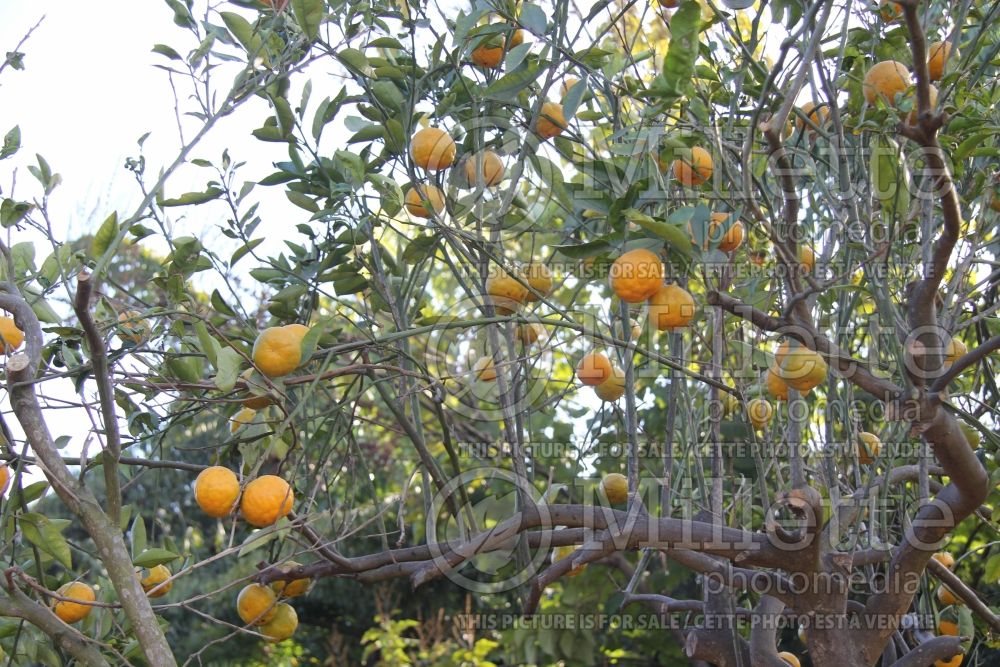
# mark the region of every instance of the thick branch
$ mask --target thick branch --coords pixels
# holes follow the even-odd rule
[[[955,595],[964,601],[971,611],[987,622],[995,632],[1000,632],[1000,619],[979,597],[976,593],[948,568],[937,560],[932,558],[928,563],[928,568],[932,574],[948,587]]]

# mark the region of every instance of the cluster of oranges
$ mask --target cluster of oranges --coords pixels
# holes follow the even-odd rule
[[[268,586],[256,583],[247,584],[237,596],[236,605],[238,615],[245,624],[257,627],[261,634],[270,641],[279,642],[292,636],[298,625],[298,616],[293,606],[281,600],[298,597],[307,594],[312,581],[308,579],[295,579],[288,581],[277,581]],[[289,560],[278,568],[284,572],[289,572],[300,564]]]
[[[215,518],[223,518],[229,516],[234,510],[239,499],[240,513],[245,520],[252,525],[260,528],[269,526],[290,513],[294,502],[294,493],[287,481],[275,475],[263,475],[247,483],[241,492],[239,480],[234,472],[222,466],[211,466],[201,471],[196,479],[194,487],[195,500],[201,509],[208,515]]]

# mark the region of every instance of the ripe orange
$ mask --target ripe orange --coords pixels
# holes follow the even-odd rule
[[[602,401],[609,402],[614,402],[621,398],[625,392],[625,383],[626,379],[624,371],[616,367],[612,367],[612,371],[610,376],[598,385],[594,386],[594,390],[596,394]]]
[[[621,504],[627,501],[629,488],[627,478],[623,475],[619,473],[610,473],[603,478],[601,484],[601,488],[610,503],[615,504]]]
[[[95,591],[87,584],[78,581],[65,584],[56,591],[57,595],[68,600],[53,601],[53,611],[64,623],[73,624],[82,620],[90,613],[93,607],[84,603],[96,601]]]
[[[694,300],[689,292],[675,284],[671,283],[661,287],[649,299],[649,317],[659,331],[673,330],[688,326],[694,316],[695,310]]]
[[[498,154],[490,150],[485,150],[467,158],[464,163],[464,171],[470,187],[493,187],[502,181],[505,170],[504,165]]]
[[[552,557],[553,563],[560,561],[574,554],[576,550],[574,546],[570,545],[555,548]],[[574,577],[581,573],[586,567],[586,563],[570,569],[564,576],[569,577]]]
[[[270,588],[257,583],[252,583],[243,588],[237,596],[237,613],[245,624],[258,626],[266,624],[273,619],[276,613],[277,598],[275,592]]]
[[[935,667],[960,667],[962,663],[964,658],[963,654],[960,653],[947,660],[941,659],[935,661]]]
[[[803,104],[800,108],[803,114],[805,114],[812,123],[818,127],[823,127],[829,116],[829,109],[827,103],[818,103],[810,101]],[[796,126],[799,130],[808,129],[812,132],[816,132],[801,116],[795,115],[795,122]]]
[[[257,527],[265,527],[274,523],[280,518],[285,516],[291,511],[294,501],[294,492],[286,480],[274,475],[263,475],[247,484],[244,490],[241,501],[241,513],[248,522]]]
[[[410,148],[410,154],[414,164],[428,171],[437,171],[451,166],[454,162],[457,151],[456,144],[447,132],[439,128],[429,127],[420,130],[412,136]]]
[[[701,185],[710,178],[713,172],[713,161],[709,152],[702,148],[696,146],[691,149],[688,155],[675,159],[673,163],[673,169],[674,177],[682,184],[691,187]]]
[[[775,371],[778,366],[771,366],[766,373],[765,382],[765,386],[769,394],[779,401],[788,401],[789,395],[789,390],[788,386]]]
[[[445,196],[442,190],[436,186],[428,184],[419,184],[408,189],[405,195],[404,204],[408,212],[415,217],[426,218],[432,218],[434,213],[441,214],[445,209]]]
[[[563,82],[560,89],[561,97],[565,98],[570,89],[578,83],[580,79],[573,77],[567,77]]]
[[[240,486],[236,474],[227,468],[220,466],[212,466],[201,471],[195,480],[194,489],[195,499],[200,508],[208,515],[215,518],[227,517],[232,511],[240,492]]]
[[[495,266],[485,282],[486,292],[498,314],[510,314],[518,310],[523,303],[527,300],[529,293],[528,287],[523,284],[528,281],[521,271],[517,271],[517,277],[513,276],[508,271]]]
[[[940,80],[943,76],[946,64],[951,54],[952,47],[951,42],[933,42],[928,48],[928,67],[930,79],[934,81]]]
[[[261,373],[269,377],[278,377],[286,375],[295,370],[302,362],[302,341],[310,329],[302,324],[291,324],[283,326],[269,327],[260,332],[254,344],[252,352],[252,359],[255,365]]]
[[[585,355],[576,366],[576,373],[579,380],[582,384],[592,386],[597,386],[612,376],[613,370],[610,359],[602,353],[596,352]]]
[[[718,249],[723,252],[728,253],[734,251],[742,244],[745,234],[745,230],[742,222],[738,220],[734,221],[724,233],[721,232],[722,225],[731,217],[727,213],[715,212],[711,214],[711,221],[708,228],[708,240],[712,243],[718,243]]]
[[[0,465],[0,496],[5,492],[10,479],[10,474],[8,466],[4,465]]]
[[[950,553],[946,552],[937,552],[931,557],[935,560],[943,565],[949,569],[952,569],[955,563],[955,559]]]
[[[942,620],[938,624],[938,634],[942,636],[959,636],[959,628],[958,624],[952,621]]]
[[[909,125],[916,125],[919,118],[919,111],[915,93],[909,96],[913,99],[913,107],[907,118]],[[932,84],[928,84],[930,110],[932,111],[936,109],[938,100],[938,88]]]
[[[877,458],[881,451],[881,441],[875,434],[868,432],[860,432],[859,437],[858,458],[860,463],[866,465],[870,464]]]
[[[474,64],[480,67],[493,69],[499,67],[507,50],[523,43],[523,30],[517,29],[511,35],[501,34],[495,34],[483,39],[480,43],[472,52],[471,57]],[[501,44],[507,41],[506,50]]]
[[[880,62],[872,66],[865,75],[863,82],[863,90],[866,101],[871,105],[880,97],[884,98],[887,103],[892,105],[897,94],[904,92],[912,85],[911,77],[905,65],[897,61],[888,60]]]
[[[167,594],[171,589],[173,585],[172,581],[154,590],[158,586],[169,579],[172,574],[165,564],[159,564],[149,569],[146,578],[141,578],[140,583],[149,598],[158,598]]]
[[[535,295],[535,291],[545,297],[552,291],[553,283],[551,271],[546,264],[539,262],[530,262],[524,269],[524,273],[528,283],[532,290],[527,294],[526,299],[529,302],[539,301],[539,296]]]
[[[287,598],[292,598],[301,596],[307,593],[312,583],[311,579],[307,578],[289,580],[287,581],[275,581],[271,583],[271,587],[277,595]],[[295,568],[300,567],[300,563],[293,561],[288,561],[278,566],[278,570],[284,572],[288,572]]]
[[[539,115],[535,124],[535,132],[544,139],[548,139],[559,135],[568,127],[564,114],[562,105],[552,102],[546,102],[541,105]]]
[[[12,352],[18,348],[24,342],[24,333],[16,325],[13,319],[7,316],[0,316],[0,354],[7,354]]]
[[[747,414],[750,421],[756,430],[762,429],[769,424],[773,416],[773,408],[767,400],[760,398],[755,398],[747,402]]]
[[[260,631],[270,642],[280,642],[292,636],[297,628],[298,622],[297,614],[294,608],[290,605],[286,603],[278,603],[275,608],[275,612],[272,619],[260,627]]]
[[[958,359],[967,353],[968,349],[964,342],[954,337],[950,339],[950,340],[946,348],[944,366],[948,367],[955,363]]]
[[[798,252],[799,262],[802,269],[807,272],[812,272],[815,266],[815,262],[816,260],[814,251],[810,247],[802,245],[799,248]]]
[[[477,380],[484,382],[491,382],[495,381],[497,377],[497,373],[492,356],[485,356],[478,359],[473,366],[472,370]]]
[[[235,434],[240,429],[244,426],[252,422],[257,412],[254,408],[243,407],[232,419],[230,425],[230,430],[231,434]]]
[[[960,605],[964,604],[962,600],[957,597],[949,588],[942,584],[937,590],[936,595],[940,603],[944,605]]]
[[[543,325],[539,322],[521,323],[517,328],[517,337],[525,346],[529,346],[545,336],[546,331]]]
[[[801,667],[801,664],[798,658],[793,654],[789,652],[779,652],[778,657],[793,667]]]
[[[611,266],[609,276],[610,285],[618,297],[628,303],[637,303],[648,299],[658,292],[663,285],[664,267],[659,255],[645,248],[639,248],[627,252],[618,257]]]
[[[820,354],[801,345],[789,347],[786,351],[776,355],[776,362],[775,373],[790,387],[802,393],[806,393],[826,379],[828,371],[828,366]]]
[[[151,328],[148,322],[142,318],[139,312],[133,310],[120,313],[118,317],[119,325],[118,330],[118,334],[121,339],[139,345],[147,341],[151,334]]]

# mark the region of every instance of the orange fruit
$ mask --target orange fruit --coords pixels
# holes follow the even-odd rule
[[[0,354],[8,354],[20,347],[24,340],[24,333],[16,325],[13,319],[7,316],[0,316]]]
[[[798,255],[801,268],[806,272],[812,272],[815,266],[815,262],[816,260],[814,251],[810,247],[802,245],[804,246],[799,246]]]
[[[937,552],[931,557],[935,560],[943,565],[948,569],[952,569],[955,563],[955,559],[950,553],[946,552]]]
[[[779,652],[778,655],[779,658],[793,667],[801,667],[801,664],[798,658],[793,654],[789,652]]]
[[[952,621],[942,620],[938,624],[938,634],[942,636],[959,636],[959,628],[958,624]]]
[[[151,334],[151,328],[148,322],[142,318],[139,312],[133,310],[120,313],[118,317],[119,324],[118,331],[118,336],[123,340],[139,345],[147,341]]]
[[[892,105],[897,94],[904,92],[912,85],[911,77],[905,65],[897,61],[887,60],[878,63],[872,66],[865,75],[863,82],[863,90],[866,101],[871,105],[880,97],[884,98],[887,103]]]
[[[248,483],[244,490],[241,501],[241,512],[244,518],[251,524],[257,527],[264,527],[272,525],[280,518],[285,516],[291,511],[294,501],[294,492],[286,480],[274,475],[263,475]]]
[[[551,270],[546,264],[539,262],[530,262],[524,269],[524,273],[528,283],[533,291],[529,291],[526,297],[527,302],[536,302],[540,298],[534,293],[537,292],[543,296],[547,296],[551,292],[553,285]]]
[[[572,87],[579,83],[579,79],[574,77],[567,77],[563,82],[560,89],[561,97],[565,98],[569,91]]]
[[[0,496],[5,492],[9,482],[10,478],[10,474],[8,466],[4,465],[0,465]]]
[[[886,22],[892,22],[902,17],[903,13],[902,6],[896,2],[882,2],[879,6],[879,12],[882,18]]]
[[[621,398],[625,392],[625,383],[626,379],[624,371],[612,366],[611,375],[598,385],[594,386],[594,390],[596,394],[602,401],[609,402],[614,402]]]
[[[169,579],[172,574],[165,564],[159,564],[149,569],[146,577],[140,579],[140,583],[149,598],[158,598],[167,594],[172,587],[173,583],[172,581],[157,589],[155,588]]]
[[[255,410],[261,410],[275,403],[275,401],[271,396],[265,395],[253,395],[243,400],[241,404],[243,407]]]
[[[260,626],[260,631],[270,642],[279,642],[291,637],[297,628],[298,622],[297,614],[294,608],[290,605],[286,603],[278,603],[275,608],[275,612],[271,620]]]
[[[673,163],[673,175],[682,184],[690,187],[701,185],[710,178],[713,172],[713,161],[709,152],[698,146],[691,148],[688,155],[675,159]]]
[[[560,561],[575,554],[576,549],[573,545],[568,545],[555,548],[552,557],[553,563]],[[586,567],[586,563],[570,569],[564,576],[569,577],[574,577],[581,573]]]
[[[445,196],[442,190],[436,186],[428,184],[421,184],[408,188],[404,198],[404,204],[408,212],[415,217],[426,218],[432,218],[434,213],[441,214],[445,209]]]
[[[535,123],[535,132],[544,139],[548,139],[559,135],[567,128],[567,124],[564,114],[562,105],[552,102],[545,102],[541,106],[538,118]]]
[[[768,370],[765,377],[765,386],[769,394],[778,400],[787,401],[789,396],[789,388],[777,373],[775,372],[776,366],[771,366]]]
[[[659,331],[673,330],[688,326],[694,316],[695,310],[694,300],[689,292],[675,284],[671,283],[661,287],[649,299],[649,317]]]
[[[302,341],[310,329],[303,324],[291,324],[283,326],[268,327],[259,333],[252,350],[252,359],[254,364],[262,374],[272,378],[286,375],[298,368],[302,361]]]
[[[947,660],[941,659],[935,661],[935,667],[960,667],[963,661],[964,655],[960,653]]]
[[[230,425],[230,430],[231,434],[235,434],[240,429],[244,426],[252,422],[257,412],[254,408],[243,407],[232,419]]]
[[[301,596],[307,593],[312,583],[311,579],[307,578],[301,578],[288,581],[275,581],[271,583],[271,587],[277,595],[287,598],[292,598]],[[280,565],[276,568],[282,572],[288,572],[295,568],[300,567],[300,563],[293,561],[288,561]]]
[[[913,100],[913,107],[907,118],[910,125],[916,125],[919,119],[918,106],[915,93],[910,96]],[[938,100],[938,88],[932,84],[928,84],[930,110],[932,111],[936,109]]]
[[[769,424],[773,416],[773,408],[767,400],[760,398],[755,398],[747,402],[747,415],[752,425],[757,429],[762,429]]]
[[[266,624],[273,619],[276,613],[277,599],[275,592],[271,588],[257,583],[251,583],[241,590],[237,598],[237,613],[245,624],[258,626]]]
[[[498,154],[490,150],[484,150],[467,158],[464,163],[465,174],[470,187],[489,187],[497,185],[502,181],[505,170],[504,165]]]
[[[859,437],[858,458],[860,463],[866,465],[870,464],[877,458],[881,451],[881,441],[875,434],[868,432],[860,432]]]
[[[729,226],[725,233],[721,233],[721,228],[730,216],[726,213],[716,212],[711,214],[711,221],[708,228],[708,241],[712,243],[718,243],[718,249],[723,252],[728,253],[734,251],[742,244],[745,234],[745,229],[743,223],[738,220],[734,221]]]
[[[195,480],[194,489],[195,500],[201,509],[208,515],[215,518],[227,517],[231,512],[240,493],[240,487],[237,475],[227,468],[220,466],[212,466],[201,471]]]
[[[995,211],[1000,212],[1000,190],[994,189],[991,194],[989,202],[989,207]]]
[[[529,323],[523,323],[518,326],[516,331],[518,339],[526,346],[531,345],[541,338],[544,338],[546,331],[543,325],[538,322],[533,322]]]
[[[73,624],[82,620],[90,613],[93,607],[84,603],[96,601],[95,591],[87,584],[78,581],[65,584],[56,591],[57,595],[68,600],[58,600],[53,602],[53,611],[64,623]]]
[[[928,48],[928,62],[927,62],[930,80],[935,81],[940,80],[943,76],[946,64],[951,54],[952,46],[950,42],[943,42],[939,41],[931,44]]]
[[[936,595],[940,603],[944,605],[960,605],[964,604],[949,588],[942,584],[937,590]]]
[[[603,478],[601,484],[601,489],[611,504],[621,504],[627,502],[629,488],[627,478],[623,475],[619,473],[610,473]]]
[[[579,380],[583,385],[595,386],[599,385],[612,376],[613,370],[610,359],[603,353],[595,352],[586,355],[581,359],[576,368],[576,373]]]
[[[967,346],[960,340],[956,338],[951,338],[945,350],[945,367],[951,366],[953,364],[961,357],[969,352]]]
[[[429,171],[437,171],[451,166],[454,162],[457,151],[456,144],[447,132],[439,128],[429,127],[420,130],[413,135],[410,146],[410,154],[413,161],[417,166]]]
[[[826,379],[828,371],[828,366],[820,354],[801,345],[790,347],[780,355],[776,354],[776,361],[775,372],[787,386],[800,392],[806,393]]]
[[[491,382],[495,381],[497,377],[497,373],[492,356],[485,356],[478,359],[473,366],[472,370],[477,380],[484,382]]]
[[[647,249],[639,248],[627,252],[618,257],[612,264],[609,274],[609,282],[614,292],[619,298],[628,303],[637,303],[649,299],[663,286],[664,268],[662,261],[659,255]]]
[[[818,103],[810,101],[802,105],[800,109],[805,116],[815,125],[820,128],[824,126],[829,116],[829,109],[827,103]],[[800,130],[808,129],[812,132],[816,131],[807,123],[803,117],[795,115],[795,125]]]
[[[493,34],[483,39],[477,47],[473,49],[471,56],[472,61],[476,66],[492,69],[499,67],[507,50],[523,43],[523,30],[517,29],[511,35],[501,34]],[[506,49],[499,44],[507,42]]]
[[[529,294],[529,289],[524,283],[528,281],[521,271],[517,271],[519,276],[515,277],[502,268],[495,267],[487,278],[485,284],[486,292],[498,314],[510,314],[519,309],[522,304],[526,302]]]

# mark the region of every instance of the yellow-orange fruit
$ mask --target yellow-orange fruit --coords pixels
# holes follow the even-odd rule
[[[637,303],[649,299],[663,286],[664,268],[663,263],[659,255],[645,248],[639,248],[624,253],[615,260],[610,268],[609,281],[612,289],[619,298],[628,303]]]
[[[519,270],[517,278],[503,269],[495,268],[487,278],[485,285],[486,291],[498,314],[509,314],[514,312],[528,300],[529,290],[525,284],[527,280]]]
[[[292,373],[302,362],[302,341],[310,329],[303,324],[291,324],[283,326],[269,327],[260,332],[254,344],[252,352],[252,360],[261,373],[269,377],[278,377]]]
[[[265,527],[271,525],[291,512],[294,502],[294,492],[286,480],[274,475],[264,475],[253,480],[246,485],[241,500],[241,514],[251,524],[257,527]]]
[[[432,218],[434,213],[441,214],[445,209],[445,196],[442,190],[436,186],[428,184],[422,184],[412,187],[407,190],[404,200],[404,204],[408,212],[415,217],[426,218]]]
[[[148,570],[148,574],[145,578],[141,578],[140,583],[149,598],[158,598],[164,596],[171,590],[173,583],[172,581],[160,586],[170,578],[171,573],[165,564],[158,564]]]
[[[24,333],[16,325],[13,319],[7,316],[0,316],[0,354],[7,354],[12,352],[18,348],[24,342]]]
[[[538,322],[531,322],[527,323],[523,323],[518,326],[516,331],[518,339],[526,346],[531,345],[541,338],[545,336],[546,331],[543,325]]]
[[[506,51],[523,43],[523,31],[518,29],[509,35],[494,34],[484,40],[472,51],[471,58],[474,64],[480,67],[492,69],[497,68],[501,65]],[[505,48],[500,45],[504,40],[508,42]]]
[[[608,402],[615,402],[624,395],[626,378],[624,371],[613,366],[610,376],[602,382],[594,387],[595,394],[603,401]]]
[[[953,593],[949,588],[942,584],[941,584],[937,590],[936,594],[940,603],[944,605],[961,605],[965,603]]]
[[[747,402],[747,414],[750,421],[755,429],[762,429],[769,424],[773,416],[773,408],[767,400],[760,398],[756,398]]]
[[[960,667],[964,658],[963,654],[959,653],[946,660],[942,659],[936,660],[934,664],[937,667]]]
[[[808,273],[813,271],[815,264],[815,252],[808,246],[799,246],[798,255],[801,268]]]
[[[411,158],[416,165],[428,171],[437,171],[451,166],[454,162],[457,151],[456,143],[447,132],[439,128],[430,127],[419,130],[411,139],[410,152]]]
[[[881,451],[881,441],[875,434],[868,432],[860,432],[859,437],[858,458],[860,463],[867,465],[872,463],[879,455]]]
[[[10,472],[8,466],[4,465],[0,465],[0,496],[5,492],[9,482],[10,478]]]
[[[863,82],[863,90],[866,101],[871,105],[880,97],[884,98],[889,105],[893,104],[896,95],[905,91],[912,85],[911,77],[905,65],[897,61],[888,60],[880,62],[872,66],[865,75]]]
[[[586,355],[581,359],[576,368],[576,373],[579,380],[582,384],[592,386],[597,386],[612,376],[613,371],[612,364],[609,358],[602,353],[595,352]]]
[[[73,624],[83,620],[92,610],[94,606],[84,603],[96,601],[95,591],[87,584],[78,581],[65,584],[56,591],[56,595],[67,599],[54,601],[53,606],[53,611],[64,623]]]
[[[293,607],[286,603],[278,603],[275,607],[275,612],[272,619],[266,623],[260,626],[260,632],[271,642],[279,642],[289,638],[293,635],[298,625],[298,620],[297,613]]]
[[[142,344],[148,340],[151,334],[151,328],[148,322],[142,318],[138,311],[131,310],[120,313],[118,317],[119,325],[118,335],[122,340],[126,340],[138,345]]]
[[[879,8],[879,12],[882,18],[886,22],[892,22],[902,17],[903,13],[902,6],[897,2],[885,1],[880,3]]]
[[[568,127],[564,114],[562,105],[552,102],[545,102],[541,106],[538,118],[535,123],[535,132],[544,139],[555,137],[562,133]]]
[[[465,174],[470,187],[493,187],[502,181],[505,171],[504,165],[498,154],[490,150],[484,150],[467,158],[464,163]]]
[[[195,500],[201,509],[208,515],[214,518],[222,518],[230,514],[240,493],[240,487],[238,479],[235,473],[227,468],[220,466],[212,466],[201,471],[195,480],[194,489]]]
[[[576,550],[574,546],[570,545],[555,548],[553,554],[552,559],[554,563],[562,560],[573,555]],[[570,577],[574,577],[583,572],[587,565],[585,564],[572,568],[563,576]]]
[[[952,621],[942,620],[938,624],[938,635],[943,636],[959,636],[959,628],[958,624]]]
[[[551,292],[553,285],[553,281],[551,271],[546,264],[539,262],[530,262],[524,269],[524,274],[531,289],[525,298],[529,302],[539,301],[539,297],[534,293],[536,292],[543,296],[547,296]]]
[[[299,597],[307,593],[313,581],[308,578],[301,578],[288,581],[275,581],[271,583],[271,587],[280,597],[290,598]],[[288,561],[280,565],[276,568],[282,572],[288,572],[300,566],[300,563],[293,561]]]
[[[258,626],[263,625],[272,620],[276,612],[277,598],[275,592],[269,587],[256,583],[252,583],[243,588],[237,596],[237,613],[245,624]]]
[[[716,212],[711,214],[711,220],[708,230],[708,238],[709,242],[718,244],[717,246],[720,251],[728,253],[734,251],[742,244],[745,234],[745,229],[743,223],[738,220],[732,222],[727,230],[723,234],[721,231],[723,225],[730,216],[726,213]]]
[[[828,371],[828,366],[820,354],[801,345],[789,348],[791,349],[781,355],[781,360],[775,365],[775,372],[789,387],[801,392],[806,393],[826,379]]]
[[[778,400],[787,401],[789,397],[789,389],[787,385],[775,371],[776,366],[772,366],[768,370],[765,377],[765,386],[769,394]]]
[[[950,42],[943,41],[932,43],[928,48],[928,60],[927,64],[930,78],[933,82],[939,80],[943,77],[946,64],[951,54],[952,46]]]
[[[955,561],[954,557],[950,553],[946,552],[937,552],[931,557],[935,560],[943,565],[949,569],[953,568]]]
[[[673,173],[675,178],[685,186],[699,186],[708,180],[713,172],[713,161],[709,152],[697,146],[691,149],[689,154],[675,159],[673,163]]]
[[[610,473],[603,478],[601,484],[601,488],[610,503],[615,504],[621,504],[627,501],[629,491],[627,478],[623,475],[619,473]]]
[[[574,77],[567,77],[563,82],[560,89],[561,95],[564,98],[572,87],[579,83],[579,79]]]
[[[929,107],[932,112],[936,109],[938,100],[938,88],[932,84],[928,84],[929,102]],[[913,99],[913,107],[907,118],[910,125],[916,125],[919,119],[919,110],[915,94],[911,96]]]
[[[485,356],[478,359],[474,364],[472,369],[474,375],[478,381],[487,382],[491,382],[495,381],[497,377],[497,373],[492,356]]]
[[[793,654],[789,652],[779,652],[778,657],[785,662],[793,667],[801,667],[801,664],[798,658]]]
[[[817,127],[823,127],[829,116],[829,109],[827,103],[818,103],[810,101],[803,104],[800,108],[803,114]],[[800,130],[808,128],[811,131],[816,131],[800,116],[796,115],[795,120],[796,127]]]
[[[950,340],[946,348],[945,355],[945,367],[951,366],[953,364],[961,357],[968,353],[968,349],[964,342],[957,338],[952,337]]]
[[[649,299],[649,318],[655,325],[657,329],[662,331],[671,330],[688,326],[694,316],[695,310],[695,304],[692,295],[684,289],[672,283],[661,287]]]

